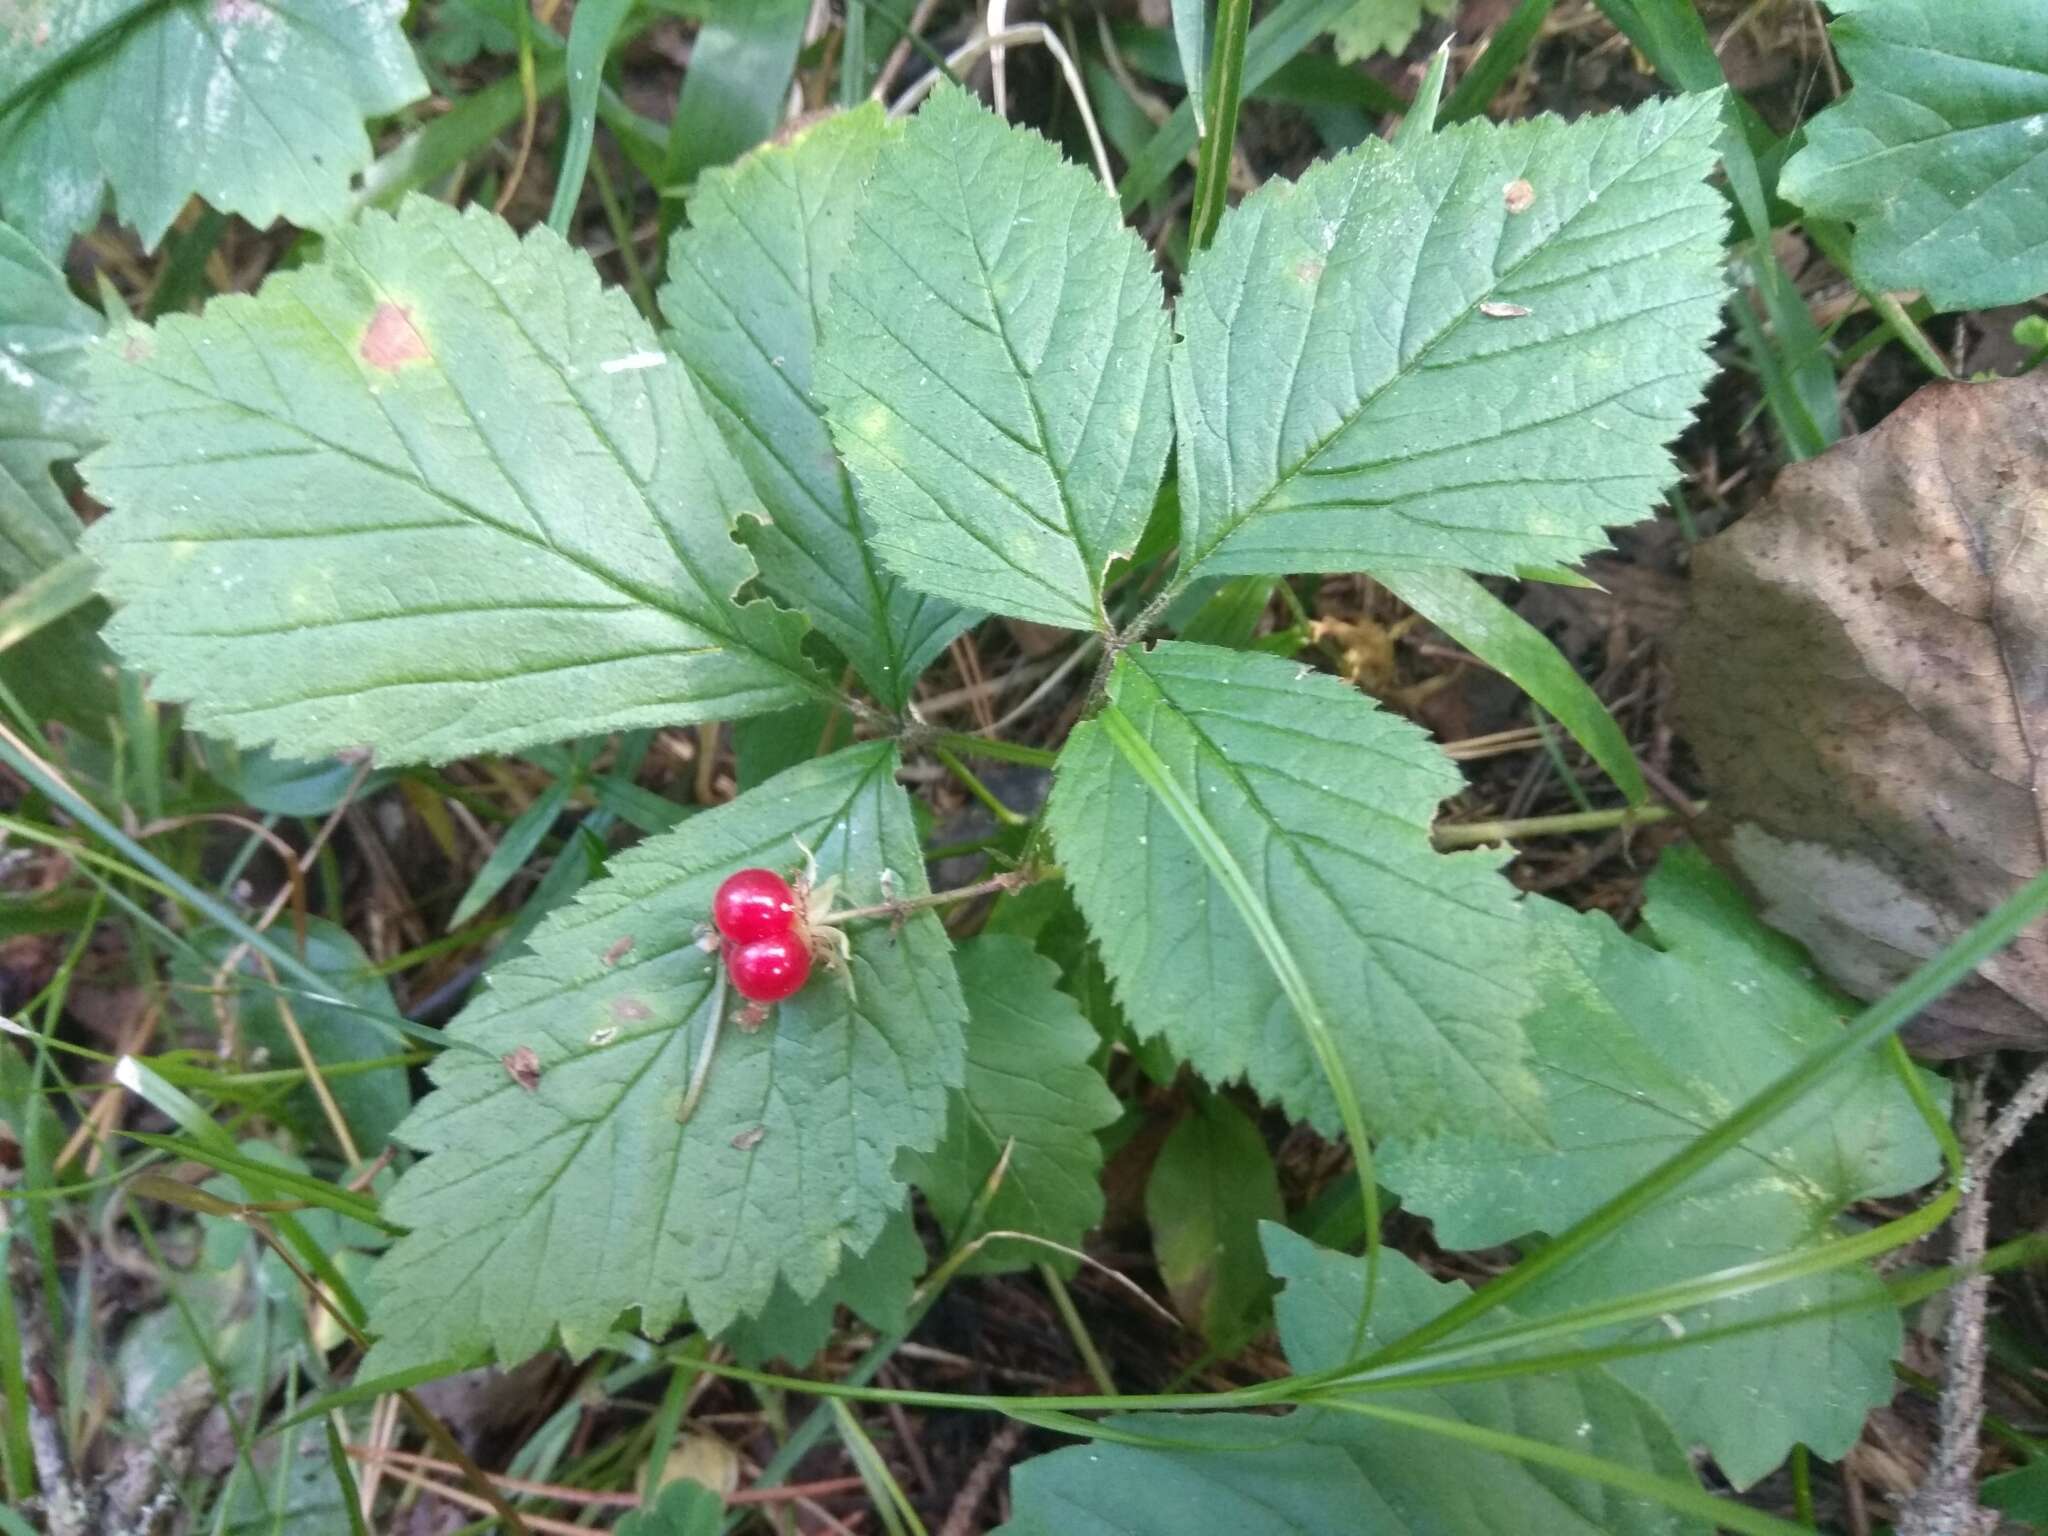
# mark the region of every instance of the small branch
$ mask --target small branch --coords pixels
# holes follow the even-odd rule
[[[1900,1536],[1987,1536],[2000,1525],[1999,1513],[1981,1508],[1975,1498],[1984,1418],[1985,1336],[1990,1277],[1974,1272],[1956,1286],[1944,1332],[1945,1359],[1937,1447],[1921,1486],[1903,1506],[1897,1526]],[[1992,1169],[2033,1118],[2048,1104],[2048,1063],[2037,1066],[1987,1129],[1983,1079],[1964,1085],[1957,1130],[1967,1155],[1959,1205],[1953,1221],[1952,1259],[1959,1268],[1975,1268],[1983,1259],[1989,1240]]]
[[[1012,892],[1059,873],[1055,867],[1043,867],[1033,870],[1013,870],[964,886],[919,897],[906,897],[869,906],[824,913],[808,919],[813,926],[841,926],[852,922],[887,918],[893,923],[900,923],[915,913],[953,905],[985,895]]]
[[[990,1440],[986,1449],[959,1489],[939,1536],[969,1536],[976,1528],[976,1517],[997,1476],[1008,1467],[1028,1428],[1022,1420],[1006,1420]]]

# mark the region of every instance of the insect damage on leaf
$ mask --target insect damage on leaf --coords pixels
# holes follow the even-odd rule
[[[519,1087],[530,1093],[538,1090],[541,1074],[541,1064],[538,1056],[532,1047],[523,1045],[503,1055],[500,1059],[508,1075]]]

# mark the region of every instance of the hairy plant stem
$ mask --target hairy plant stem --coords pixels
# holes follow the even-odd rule
[[[894,922],[901,922],[917,912],[950,906],[985,895],[1014,892],[1044,879],[1057,877],[1061,872],[1058,867],[1049,865],[1008,871],[968,885],[917,897],[899,898],[872,905],[824,913],[808,919],[812,926],[840,926],[851,922],[886,918]]]
[[[1959,1208],[1954,1219],[1953,1263],[1968,1275],[1954,1291],[1944,1335],[1946,1358],[1939,1413],[1939,1435],[1935,1453],[1923,1483],[1904,1506],[1897,1527],[1902,1536],[1974,1536],[1998,1528],[1999,1514],[1980,1508],[1976,1495],[1980,1442],[1985,1419],[1984,1387],[1989,1276],[1977,1269],[1987,1250],[1990,1223],[1991,1179],[1996,1164],[2048,1102],[2048,1065],[2035,1069],[1988,1128],[1983,1080],[1964,1086],[1957,1130],[1968,1153]]]

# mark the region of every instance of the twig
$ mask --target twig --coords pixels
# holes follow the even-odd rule
[[[1999,1513],[1980,1508],[1975,1493],[1983,1418],[1989,1276],[1975,1272],[1956,1286],[1944,1332],[1945,1361],[1936,1451],[1919,1489],[1904,1503],[1897,1526],[1900,1536],[1987,1536],[2001,1523]],[[1979,1264],[1988,1245],[1992,1171],[2029,1123],[2048,1103],[2048,1062],[2036,1067],[1987,1130],[1984,1082],[1981,1078],[1964,1087],[1957,1133],[1967,1153],[1959,1207],[1953,1221],[1953,1261],[1962,1268]]]
[[[836,926],[855,921],[883,918],[900,921],[917,912],[952,905],[984,895],[1012,892],[1049,876],[1053,871],[1041,869],[1036,871],[1014,870],[965,886],[917,897],[906,897],[867,906],[820,914],[809,920],[815,926]]]
[[[1089,635],[1017,705],[976,733],[986,737],[993,737],[1027,715],[1041,702],[1092,653],[1099,641],[1097,636]]]
[[[326,1081],[320,1065],[286,996],[274,967],[266,955],[258,953],[253,957],[274,989],[272,1000],[283,1028],[348,1166],[352,1168],[362,1164],[363,1158],[339,1105]]]
[[[146,1440],[123,1445],[123,1465],[108,1485],[105,1528],[109,1536],[149,1536],[160,1529],[165,1515],[184,1497],[180,1485],[199,1448],[195,1431],[216,1403],[214,1384],[204,1367],[197,1367],[152,1407]]]
[[[26,1380],[27,1436],[49,1536],[92,1536],[98,1529],[94,1504],[74,1476],[61,1425],[61,1409],[51,1363],[58,1358],[35,1286],[27,1279],[26,1265],[0,1268],[0,1282],[13,1287],[22,1371]],[[18,1267],[23,1278],[17,1285],[14,1275]]]
[[[1022,1420],[1006,1420],[993,1437],[958,1492],[940,1532],[940,1536],[969,1536],[976,1529],[974,1521],[996,1478],[1009,1464],[1028,1428]]]
[[[913,39],[919,36],[937,9],[939,0],[919,0],[902,35],[887,57],[870,93],[871,100],[885,101],[897,75],[907,61],[913,47]]]

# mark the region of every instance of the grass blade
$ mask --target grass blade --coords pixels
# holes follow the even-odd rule
[[[594,140],[595,124],[605,62],[634,0],[584,0],[576,8],[570,30],[567,53],[569,120],[553,202],[546,221],[550,229],[566,235],[580,198]]]

